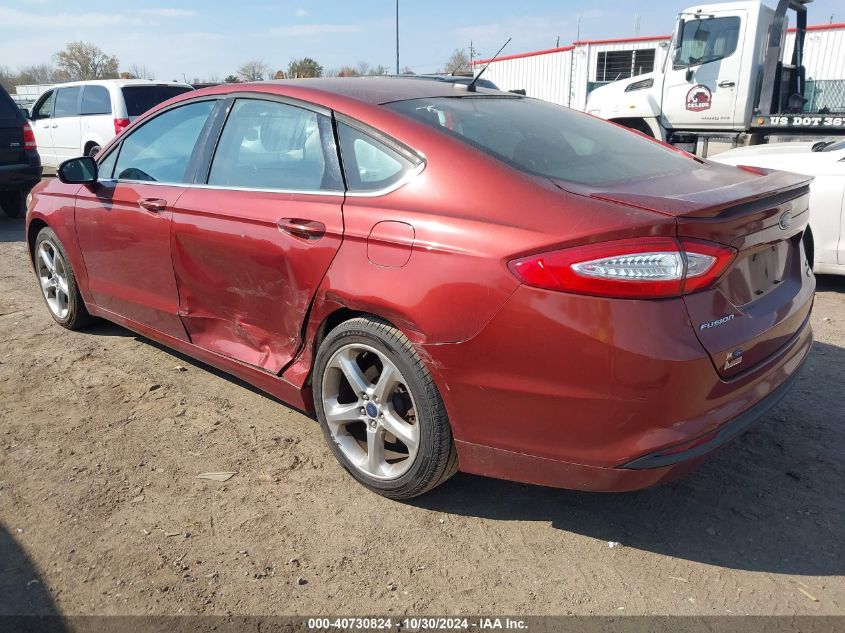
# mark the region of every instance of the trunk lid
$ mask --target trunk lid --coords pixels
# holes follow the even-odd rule
[[[765,362],[787,347],[809,317],[815,284],[806,259],[802,239],[809,217],[809,177],[757,168],[723,168],[706,162],[701,168],[684,174],[656,178],[645,181],[603,188],[599,191],[577,191],[585,195],[654,211],[676,218],[678,236],[720,243],[736,249],[737,257],[715,286],[683,297],[696,335],[711,358],[721,378],[729,379]],[[571,191],[571,183],[558,183]]]

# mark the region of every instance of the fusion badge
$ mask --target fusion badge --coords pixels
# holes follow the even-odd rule
[[[730,314],[719,319],[714,320],[708,323],[701,324],[699,329],[703,330],[719,326],[730,321],[734,319],[734,315]]]

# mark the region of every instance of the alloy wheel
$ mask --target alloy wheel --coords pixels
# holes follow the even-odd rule
[[[51,312],[59,319],[67,319],[69,308],[68,267],[63,257],[55,245],[51,240],[44,240],[39,244],[36,255],[37,273],[45,299]]]
[[[391,480],[400,477],[408,471],[414,462],[420,444],[420,431],[417,419],[417,409],[405,378],[395,364],[385,355],[372,347],[357,342],[340,348],[329,359],[324,373],[322,394],[325,417],[331,437],[351,464],[365,475],[380,480]]]

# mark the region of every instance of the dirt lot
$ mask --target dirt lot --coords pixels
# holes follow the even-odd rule
[[[845,614],[845,485],[845,278],[821,278],[813,322],[818,342],[796,388],[768,418],[682,481],[661,488],[625,495],[584,494],[459,475],[433,493],[411,503],[394,503],[364,491],[334,462],[315,421],[213,370],[104,322],[81,334],[68,332],[51,322],[25,256],[21,221],[0,219],[0,614],[32,612],[73,614],[210,613],[261,614],[446,614],[463,613],[556,614]],[[195,479],[203,471],[238,471],[227,484]]]

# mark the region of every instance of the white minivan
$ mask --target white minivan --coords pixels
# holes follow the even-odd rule
[[[98,80],[59,84],[43,93],[33,106],[29,116],[43,167],[56,167],[65,160],[83,155],[94,156],[101,147],[143,113],[161,102],[193,89],[191,85],[179,83],[163,83],[150,80]]]

